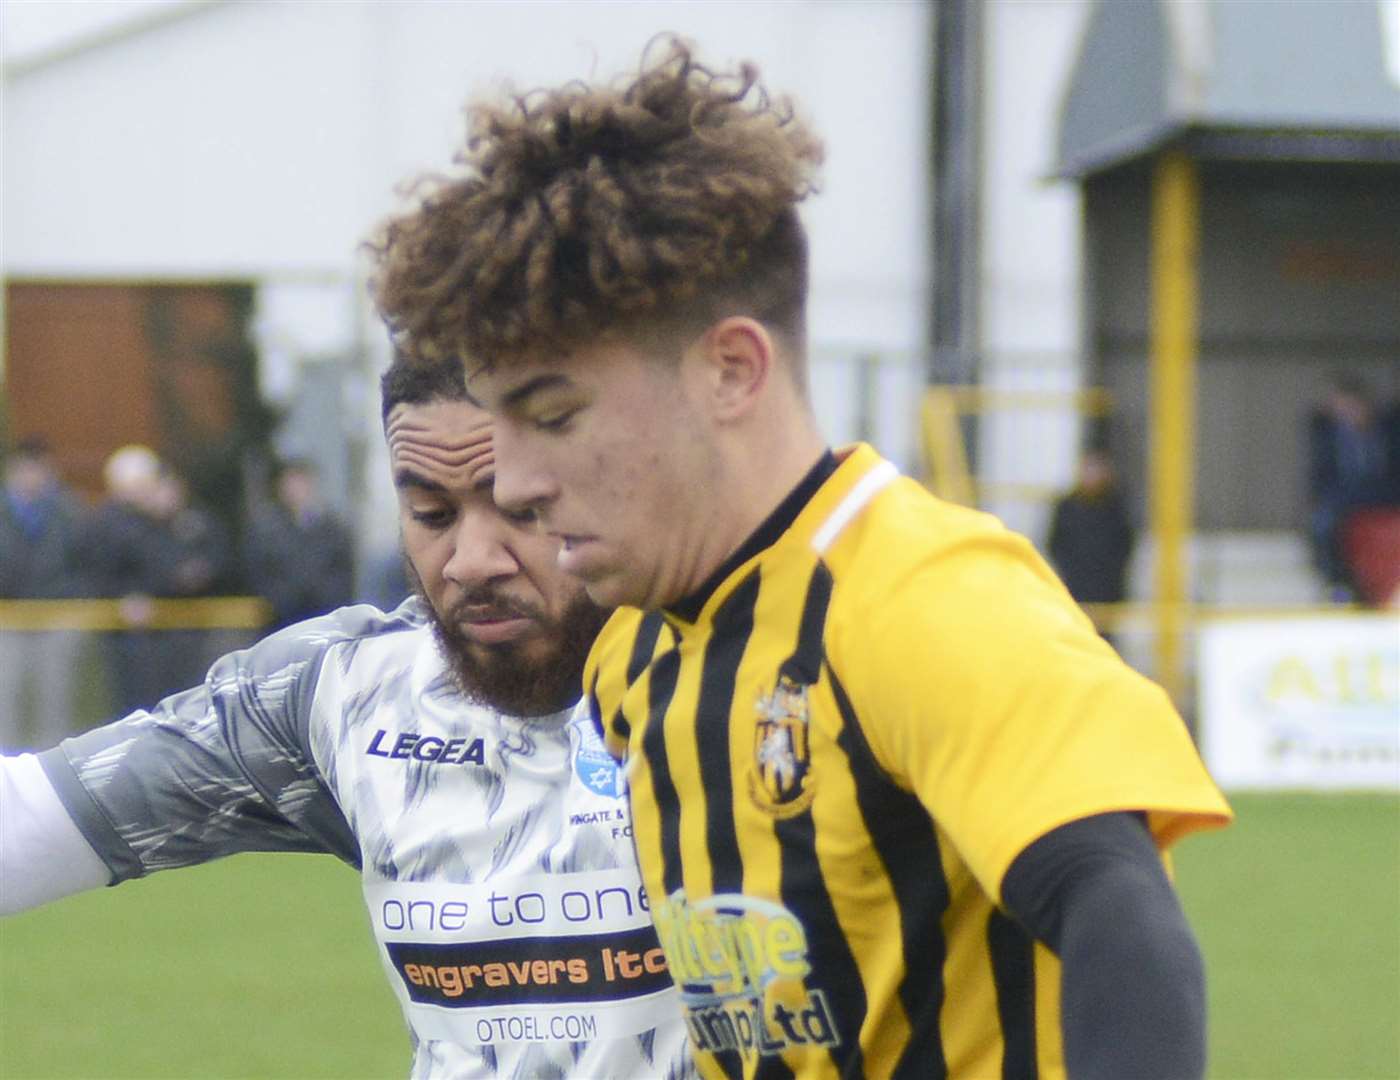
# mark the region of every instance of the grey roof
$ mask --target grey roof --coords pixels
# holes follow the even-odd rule
[[[1400,26],[1384,26],[1381,0],[1097,0],[1066,92],[1058,135],[1056,172],[1080,177],[1150,152],[1167,143],[1187,138],[1205,156],[1400,161],[1400,57],[1387,54],[1387,47],[1399,51]]]

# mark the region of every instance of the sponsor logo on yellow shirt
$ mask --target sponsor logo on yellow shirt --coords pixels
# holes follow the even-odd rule
[[[823,991],[806,987],[802,979],[811,971],[806,934],[800,922],[780,904],[737,894],[722,894],[691,903],[680,889],[653,910],[657,931],[685,1009],[690,1038],[696,1050],[715,1052],[735,1049],[745,1056],[775,1054],[792,1047],[839,1045],[840,1037]]]

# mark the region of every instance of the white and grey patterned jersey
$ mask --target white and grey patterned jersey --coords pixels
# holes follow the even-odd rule
[[[403,1008],[414,1041],[413,1077],[667,1077],[691,1075],[680,1016],[637,872],[622,778],[583,709],[524,720],[468,703],[453,684],[419,602],[411,599],[392,614],[362,605],[298,624],[216,662],[203,684],[41,754],[41,763],[71,816],[119,881],[245,851],[329,851],[362,871],[364,893],[384,966]]]

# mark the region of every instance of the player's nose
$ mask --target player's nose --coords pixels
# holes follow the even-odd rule
[[[444,567],[444,576],[467,591],[471,591],[494,580],[510,577],[520,571],[519,564],[508,543],[506,536],[496,513],[464,514],[456,527],[452,554]]]

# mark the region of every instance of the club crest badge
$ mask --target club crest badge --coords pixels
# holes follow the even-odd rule
[[[758,722],[755,729],[754,754],[748,778],[751,798],[758,807],[777,818],[789,818],[802,812],[810,806],[815,794],[809,773],[810,759],[808,697],[809,687],[781,673],[773,692],[760,697],[757,706]]]
[[[621,798],[626,795],[626,781],[623,769],[607,750],[590,717],[574,721],[577,733],[573,761],[575,773],[581,782],[593,793],[604,797]]]

